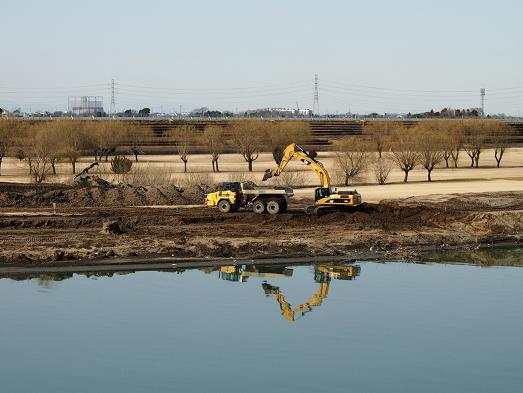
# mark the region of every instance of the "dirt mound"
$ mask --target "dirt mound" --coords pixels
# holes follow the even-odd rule
[[[98,187],[108,189],[112,187],[111,183],[105,180],[100,178],[97,176],[84,176],[82,177],[76,178],[73,184],[76,187]]]
[[[454,194],[438,194],[405,198],[400,200],[383,200],[382,203],[397,203],[400,207],[413,206],[432,206],[449,211],[475,211],[485,209],[492,211],[494,210],[517,209],[523,209],[523,200],[521,197],[521,192],[513,191],[515,192],[506,192],[486,193],[480,194],[476,193]]]
[[[182,188],[174,185],[138,187],[126,184],[115,185],[95,176],[85,176],[78,179],[70,186],[60,184],[36,185],[17,185],[9,183],[0,183],[0,207],[48,207],[55,203],[60,206],[71,207],[119,207],[130,206],[175,205],[201,204],[206,193],[210,191],[212,187],[200,186],[191,186]]]

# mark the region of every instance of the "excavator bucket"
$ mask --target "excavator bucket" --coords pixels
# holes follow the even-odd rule
[[[265,181],[272,177],[273,177],[272,172],[270,169],[267,169],[265,172],[265,173],[263,177],[262,181]]]
[[[266,295],[277,294],[279,293],[279,287],[276,287],[266,282],[262,282],[262,287]]]

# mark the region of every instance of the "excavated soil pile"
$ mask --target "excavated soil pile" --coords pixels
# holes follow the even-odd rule
[[[87,176],[78,179],[73,185],[55,184],[30,184],[0,183],[0,207],[48,207],[55,203],[60,207],[111,207],[134,206],[202,204],[205,193],[210,191],[210,187],[202,186],[179,187],[174,185],[138,187],[126,184],[115,185],[95,176]]]

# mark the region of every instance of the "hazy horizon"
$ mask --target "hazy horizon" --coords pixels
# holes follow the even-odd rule
[[[480,88],[486,88],[485,112],[523,116],[523,55],[520,50],[523,28],[519,20],[523,5],[516,1],[425,1],[373,2],[333,1],[326,2],[298,1],[251,3],[240,1],[201,1],[196,4],[188,1],[112,2],[93,0],[89,3],[21,1],[1,4],[2,61],[0,68],[0,107],[10,110],[20,107],[24,110],[67,110],[68,95],[103,95],[105,111],[110,108],[110,80],[115,78],[117,111],[147,107],[158,112],[187,111],[204,106],[211,109],[237,111],[265,107],[313,108],[314,75],[319,74],[319,113],[420,112],[444,107],[467,108],[480,107]]]

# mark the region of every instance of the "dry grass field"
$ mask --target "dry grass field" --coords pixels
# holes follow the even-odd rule
[[[375,202],[385,199],[393,199],[434,194],[448,194],[478,192],[511,191],[523,191],[523,148],[513,148],[506,151],[500,168],[497,168],[492,149],[481,152],[480,168],[469,168],[470,158],[462,151],[458,169],[446,168],[441,164],[435,169],[432,175],[433,182],[427,182],[427,171],[419,166],[410,173],[408,183],[403,183],[403,173],[394,166],[385,185],[377,185],[371,168],[350,188],[356,187],[366,201]],[[250,180],[260,185],[265,169],[276,167],[270,153],[262,153],[254,163],[252,172],[247,172],[247,164],[239,154],[223,154],[219,160],[221,173],[213,173],[210,155],[201,154],[189,156],[188,173],[183,173],[183,163],[177,155],[147,155],[139,157],[139,162],[134,164],[130,174],[116,178],[110,169],[110,164],[102,161],[101,165],[90,172],[112,182],[126,182],[138,185],[159,185],[195,183],[210,184],[225,181],[239,181]],[[291,161],[281,178],[273,178],[266,182],[267,185],[289,185],[294,188],[296,198],[303,199],[312,197],[314,187],[318,186],[317,176],[299,162]],[[30,182],[27,164],[12,157],[7,157],[3,159],[1,182],[12,182],[23,183]],[[335,185],[344,187],[337,170],[333,152],[320,152],[318,159],[324,163],[333,178]],[[61,161],[57,166],[57,175],[48,177],[47,182],[61,182],[70,183],[73,177],[70,164]],[[77,166],[79,171],[93,162],[93,157],[81,157]]]

